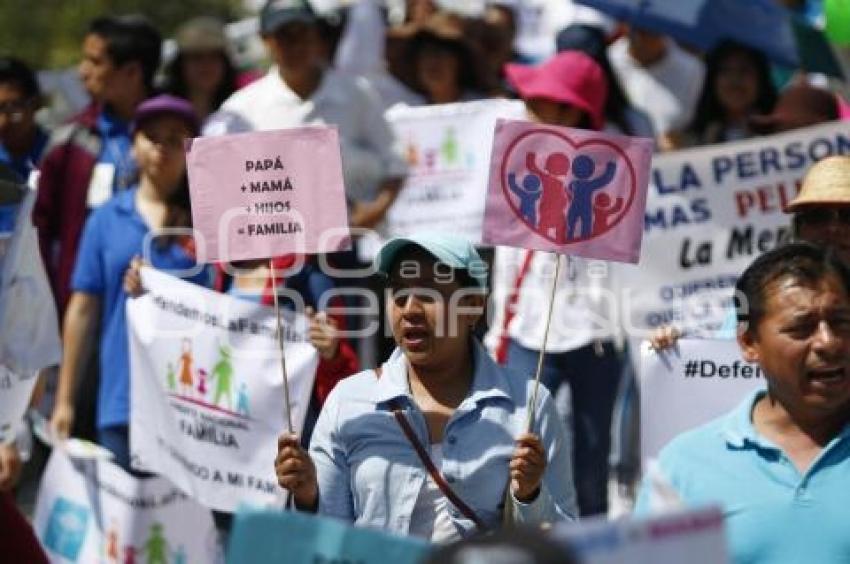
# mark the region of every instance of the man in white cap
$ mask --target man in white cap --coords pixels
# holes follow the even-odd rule
[[[260,12],[260,32],[274,64],[264,77],[232,95],[222,106],[221,111],[211,117],[203,132],[208,135],[245,131],[287,128],[309,125],[336,125],[339,131],[347,196],[351,205],[351,225],[357,227],[372,227],[379,223],[395,199],[407,170],[401,149],[384,117],[379,97],[361,80],[354,80],[323,66],[324,54],[318,16],[307,0],[269,0]]]

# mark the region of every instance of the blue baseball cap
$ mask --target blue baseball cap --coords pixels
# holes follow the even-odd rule
[[[485,289],[487,285],[487,266],[471,243],[458,237],[439,233],[423,232],[404,237],[394,238],[386,243],[379,251],[375,259],[375,266],[378,272],[388,275],[399,252],[409,246],[419,247],[440,262],[454,269],[464,270],[479,288]]]
[[[318,18],[310,3],[306,0],[268,0],[261,10],[259,18],[260,28],[261,35],[269,35],[285,25],[296,22],[300,22],[310,24],[317,24]]]

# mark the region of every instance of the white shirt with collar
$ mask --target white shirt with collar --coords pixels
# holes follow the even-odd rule
[[[493,316],[485,341],[487,348],[494,354],[498,351],[504,338],[511,338],[527,349],[538,350],[542,347],[555,267],[555,254],[501,246],[497,246],[495,252],[490,300]],[[620,336],[615,289],[610,263],[577,257],[562,257],[546,351],[556,353],[568,352],[597,341],[610,341]]]
[[[608,50],[609,58],[617,79],[631,104],[648,115],[657,135],[685,129],[691,121],[702,91],[705,71],[703,63],[696,57],[686,52],[673,41],[668,41],[667,52],[662,59],[648,66],[643,66],[628,53],[628,38],[624,37],[615,42]]]
[[[383,179],[405,176],[407,168],[401,147],[384,116],[381,100],[363,79],[347,76],[330,69],[324,70],[318,89],[307,99],[300,98],[283,80],[277,67],[273,66],[264,77],[236,92],[224,102],[220,110],[208,119],[203,131],[204,135],[217,135],[250,131],[292,128],[309,125],[335,125],[339,133],[347,195],[352,201],[373,200],[378,186]]]

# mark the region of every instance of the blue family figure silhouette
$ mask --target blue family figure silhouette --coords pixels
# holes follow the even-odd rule
[[[181,544],[174,553],[173,556],[173,560],[172,564],[187,564],[187,555],[184,547]]]
[[[542,194],[541,182],[540,177],[534,174],[526,174],[522,181],[522,185],[517,184],[515,172],[508,175],[508,182],[510,190],[520,199],[520,212],[523,218],[531,225],[535,228],[537,227],[537,220],[536,205]]]
[[[594,193],[608,185],[613,179],[616,172],[616,165],[612,161],[607,164],[604,172],[596,178],[592,178],[596,168],[593,159],[585,155],[579,155],[573,160],[572,169],[575,179],[568,184],[568,191],[573,198],[567,214],[567,240],[590,237],[592,233],[593,207],[592,202]],[[576,230],[580,223],[580,230],[576,238]]]
[[[237,405],[236,412],[246,417],[250,417],[249,408],[249,400],[248,396],[246,383],[242,382],[239,387],[237,397]]]
[[[621,211],[624,205],[624,198],[618,196],[612,204],[611,198],[606,192],[602,192],[595,195],[593,202],[593,224],[592,235],[596,236],[607,230],[610,226],[609,219]]]

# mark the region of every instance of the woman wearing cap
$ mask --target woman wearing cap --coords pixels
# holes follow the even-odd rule
[[[495,365],[472,332],[483,311],[487,269],[472,245],[449,236],[424,234],[387,242],[376,259],[377,269],[387,277],[387,307],[397,349],[377,371],[367,370],[344,380],[331,392],[314,430],[309,454],[301,449],[296,436],[282,435],[275,465],[279,484],[293,493],[298,507],[364,525],[423,537],[436,541],[450,541],[499,524],[508,488],[511,509],[518,521],[537,523],[575,517],[575,505],[568,445],[564,429],[547,392],[541,389],[537,399],[532,433],[526,433],[528,401],[534,384]]]
[[[614,344],[614,336],[617,329],[608,300],[604,299],[611,285],[607,268],[591,268],[591,261],[570,257],[567,268],[561,269],[553,317],[544,358],[541,379],[555,398],[555,404],[574,435],[573,463],[578,502],[582,515],[605,513],[607,506],[607,484],[612,414],[621,372],[621,359]],[[543,323],[548,303],[543,297],[550,291],[555,261],[551,254],[506,247],[496,247],[492,300],[494,315],[485,343],[497,361],[526,376],[535,374],[543,339]],[[565,50],[538,66],[506,65],[507,79],[525,102],[532,117],[543,124],[599,130],[603,128],[608,85],[603,71],[596,61],[583,52]],[[561,188],[570,180],[570,162],[565,158],[556,170],[553,157],[531,153],[526,157],[529,164],[549,177],[552,193],[547,195],[545,181],[539,209],[565,209],[567,195]],[[567,218],[560,216],[552,219],[564,222]]]
[[[170,94],[190,100],[197,114],[202,121],[216,110],[237,88],[237,73],[228,51],[228,45],[223,26],[220,21],[213,17],[201,16],[188,21],[178,31],[176,37],[178,51],[175,57],[165,68],[166,82],[163,89]]]
[[[139,105],[135,115],[132,151],[141,173],[136,187],[119,193],[93,213],[86,222],[72,280],[72,294],[64,319],[63,343],[64,351],[52,424],[59,437],[67,437],[72,427],[75,383],[86,351],[94,344],[94,329],[99,326],[100,378],[97,405],[98,441],[113,453],[118,464],[129,471],[128,423],[129,419],[129,358],[125,311],[125,277],[134,278],[130,263],[138,263],[143,254],[153,267],[171,271],[196,272],[189,279],[197,283],[209,284],[209,274],[205,268],[196,268],[192,238],[165,233],[157,236],[157,231],[190,226],[189,198],[183,142],[198,132],[198,120],[188,101],[162,94]],[[131,290],[139,286],[136,278],[130,281]],[[146,241],[153,241],[146,249]]]

